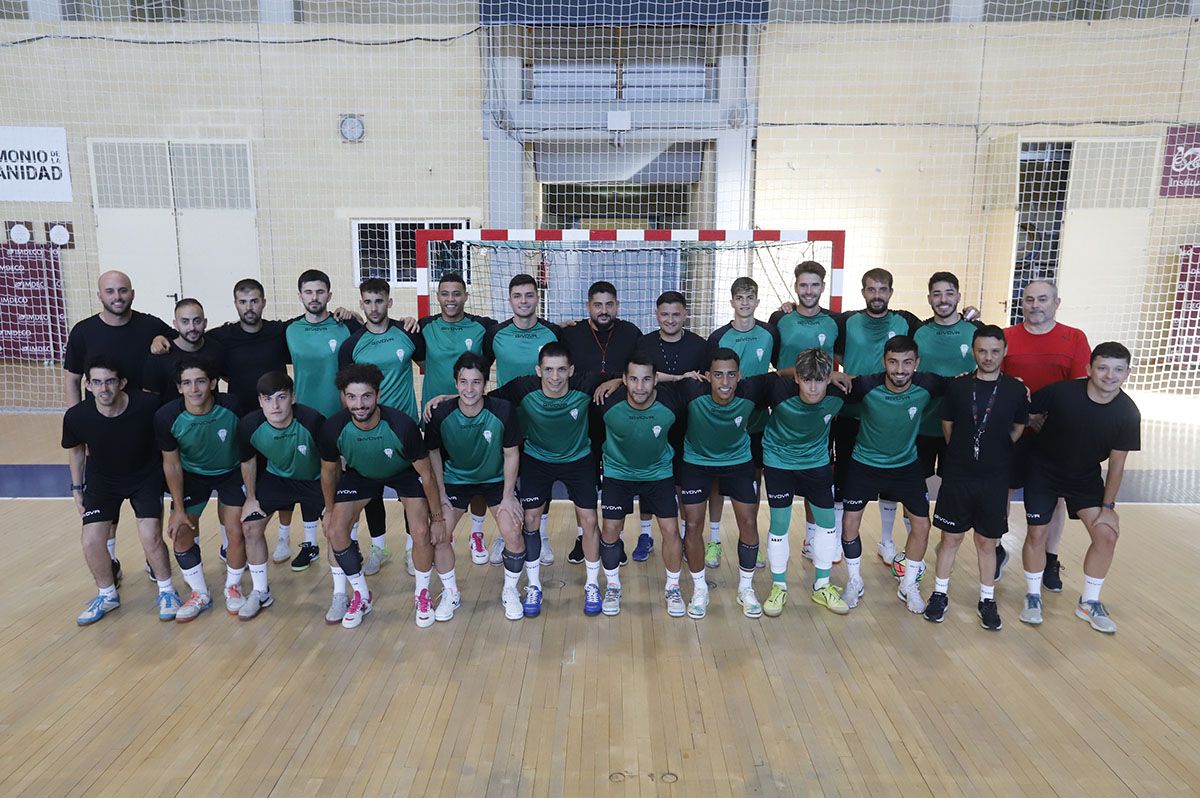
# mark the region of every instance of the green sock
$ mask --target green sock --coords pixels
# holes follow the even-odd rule
[[[828,585],[830,582],[831,569],[816,569],[815,574],[814,591]]]

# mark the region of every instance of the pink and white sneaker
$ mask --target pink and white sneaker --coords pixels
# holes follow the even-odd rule
[[[354,628],[360,625],[365,615],[369,614],[372,610],[372,600],[373,596],[369,593],[365,599],[358,591],[355,591],[341,622],[344,628]]]
[[[481,532],[472,532],[470,536],[470,548],[472,563],[478,565],[483,564],[487,564],[489,559],[486,547],[483,533]]]
[[[432,599],[427,589],[422,589],[419,593],[414,596],[415,614],[416,625],[420,628],[426,628],[433,625],[435,621]]]

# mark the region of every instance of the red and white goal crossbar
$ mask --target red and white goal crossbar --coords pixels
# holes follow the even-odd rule
[[[833,246],[829,265],[830,311],[841,311],[845,239],[845,230],[800,230],[642,229],[517,229],[455,228],[451,229],[419,229],[415,231],[417,303],[419,316],[424,317],[430,314],[430,269],[429,244],[433,241],[481,242],[485,241],[608,242],[729,242],[733,243],[827,241]]]

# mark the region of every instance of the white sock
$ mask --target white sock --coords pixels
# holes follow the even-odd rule
[[[548,513],[541,515],[539,528],[540,536],[544,539],[546,539],[548,534]]]
[[[814,568],[827,570],[832,568],[833,563],[840,551],[841,538],[835,529],[815,527],[816,531],[813,540],[812,552]]]
[[[347,578],[344,572],[340,566],[334,565],[330,567],[333,581],[333,594],[347,594]]]
[[[439,573],[439,578],[444,591],[451,593],[458,593],[459,591],[457,586],[455,569],[452,569],[445,573]]]
[[[599,585],[599,575],[601,568],[601,564],[598,560],[593,562],[585,560],[586,574],[585,585]]]
[[[248,569],[250,572],[252,583],[252,589],[265,594],[269,593],[267,570],[267,565],[265,562],[261,564],[249,564]]]
[[[947,578],[943,579],[939,577],[935,577],[935,584],[934,591],[947,594],[950,580]]]
[[[881,522],[881,543],[885,544],[889,543],[893,543],[893,528],[897,511],[897,503],[893,501],[880,500],[878,504]]]
[[[350,536],[353,541],[358,542],[358,537],[359,525],[357,522],[352,525],[351,530]]]
[[[99,595],[111,599],[115,599],[119,596],[115,585],[109,585],[111,586],[97,588]]]
[[[111,538],[106,541],[106,545],[109,555],[110,559],[115,560],[116,558],[116,542],[115,538]]]
[[[845,560],[848,572],[848,577],[851,579],[857,579],[861,580],[861,558],[851,558],[847,557]]]
[[[709,542],[721,543],[721,526],[720,522],[709,522]]]
[[[366,598],[370,596],[370,592],[368,588],[365,576],[360,570],[357,574],[351,575],[346,575],[346,578],[355,592]]]
[[[652,535],[652,520],[647,519],[641,521],[641,528],[640,535]]]
[[[281,541],[290,541],[290,525],[286,525],[281,523],[278,527],[278,539]]]
[[[169,578],[165,580],[156,580],[159,593],[169,593],[174,591],[173,579]]]
[[[707,593],[708,589],[706,578],[706,572],[703,570],[696,572],[691,572],[691,575],[693,582],[694,591],[698,592],[702,591]]]
[[[529,585],[541,588],[540,575],[540,560],[525,561],[525,571]]]
[[[905,572],[902,581],[902,587],[906,590],[915,584],[921,568],[923,564],[923,560],[914,560],[905,558],[904,562],[905,566]]]
[[[425,571],[416,571],[415,576],[414,591],[414,595],[419,595],[424,590],[428,590],[430,585],[432,573],[432,569]]]
[[[786,573],[790,555],[790,544],[788,535],[778,536],[773,534],[768,536],[767,554],[770,570],[773,575]],[[780,584],[782,580],[774,580],[776,584]]]
[[[182,570],[182,574],[184,579],[193,592],[199,593],[207,595],[209,593],[203,573],[202,569],[202,565],[199,564],[193,568]]]
[[[304,542],[308,544],[315,545],[317,544],[317,539],[318,521],[303,521],[304,537]]]
[[[839,501],[834,503],[835,519],[835,529],[840,540],[842,538],[843,528],[843,520],[844,510],[843,503]]]
[[[679,584],[681,572],[672,572],[667,569],[666,574],[665,589],[669,589],[673,587],[679,587]]]
[[[240,590],[240,582],[246,568],[237,568],[227,567],[227,575],[225,583],[226,588],[233,586],[239,586]]]
[[[1081,596],[1081,602],[1099,601],[1100,592],[1105,578],[1098,578],[1089,576],[1084,574],[1084,583]]]
[[[1027,583],[1027,595],[1035,595],[1040,596],[1042,589],[1042,581],[1043,573],[1041,571],[1034,573],[1028,572],[1024,572]]]
[[[755,572],[752,570],[748,571],[739,569],[738,593],[746,589],[752,588],[752,582]]]
[[[981,582],[980,587],[980,601],[990,599],[994,600],[994,585],[983,585]]]
[[[517,589],[520,576],[520,571],[516,572],[511,572],[505,569],[504,574],[504,589]]]
[[[902,519],[902,523],[905,528],[906,532],[906,536],[911,534],[912,530],[911,521],[907,515],[903,515]]]
[[[378,548],[382,549],[386,547],[386,534],[378,536],[371,535],[371,546],[374,548]]]
[[[484,528],[485,517],[480,515],[476,515],[472,512],[471,517],[471,530],[472,534],[477,533],[482,533]]]
[[[222,547],[227,549],[229,541],[228,534],[225,524],[220,524],[220,532],[222,540]]]
[[[619,574],[619,568],[611,570],[604,568],[604,572],[606,580],[606,586],[619,589],[621,586]]]
[[[805,543],[811,547],[814,544],[818,527],[816,523],[806,523]]]

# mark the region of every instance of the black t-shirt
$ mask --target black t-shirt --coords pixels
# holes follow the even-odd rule
[[[286,369],[286,364],[290,362],[290,356],[286,341],[286,327],[290,321],[264,320],[261,329],[255,333],[247,333],[238,322],[227,323],[207,333],[206,337],[216,341],[224,353],[223,374],[229,386],[229,393],[236,401],[239,415],[244,415],[258,408],[256,381],[265,373]]]
[[[203,357],[209,359],[220,374],[224,374],[224,352],[219,344],[206,335],[203,339],[205,344],[195,352],[188,352],[180,348],[173,339],[167,352],[149,356],[146,362],[143,375],[142,388],[158,397],[160,404],[164,404],[180,396],[177,386],[175,372],[178,362],[183,358],[189,356]]]
[[[132,393],[142,388],[145,363],[149,356],[151,343],[156,336],[171,338],[176,335],[176,331],[155,316],[133,310],[130,320],[122,326],[112,326],[102,321],[99,314],[80,321],[71,329],[64,354],[63,369],[82,376],[91,357],[101,354],[111,359],[127,381],[126,390]]]
[[[659,373],[678,375],[692,371],[707,372],[709,365],[707,340],[692,332],[685,330],[679,341],[672,342],[663,341],[659,331],[648,333],[639,338],[636,354],[651,360]]]
[[[622,375],[629,360],[635,352],[642,334],[636,325],[621,319],[616,319],[607,331],[594,331],[589,320],[585,319],[569,327],[563,327],[560,331],[560,340],[568,348],[576,373],[589,373],[600,374],[603,380]]]
[[[128,477],[134,478],[161,471],[161,455],[155,440],[154,429],[154,415],[160,405],[155,397],[140,391],[127,391],[130,403],[120,415],[110,418],[100,414],[93,397],[86,397],[79,403],[67,410],[63,419],[62,448],[69,449],[82,444],[87,446],[85,473],[88,482],[100,481],[109,482]]]
[[[1012,424],[1026,424],[1028,417],[1028,398],[1024,383],[1003,373],[996,382],[978,380],[973,374],[958,377],[948,382],[942,401],[941,418],[954,424],[944,459],[943,473],[949,478],[956,476],[973,477],[1007,477],[1013,454],[1014,445],[1011,438]],[[978,435],[979,457],[975,457],[974,450]],[[994,389],[995,395],[991,410],[987,410]]]
[[[1140,449],[1140,412],[1131,398],[1122,391],[1107,404],[1094,402],[1087,394],[1088,378],[1055,382],[1033,394],[1030,409],[1031,414],[1046,413],[1046,419],[1042,428],[1034,437],[1034,452],[1040,460],[1075,473],[1099,471],[1099,463],[1107,460],[1112,450],[1135,451]]]

